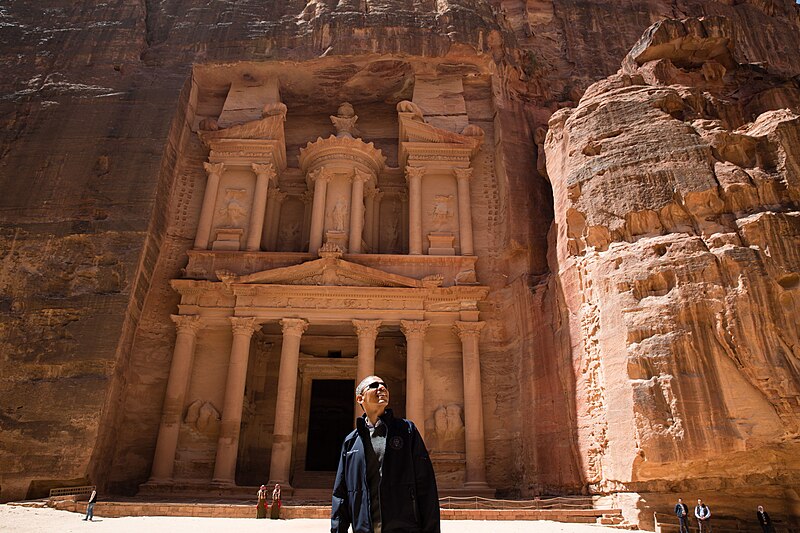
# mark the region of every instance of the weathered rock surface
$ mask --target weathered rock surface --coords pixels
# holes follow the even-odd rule
[[[707,18],[656,24],[627,56],[622,71],[588,88],[578,107],[553,114],[546,144],[547,170],[555,195],[554,245],[550,257],[558,278],[549,285],[563,303],[564,344],[569,346],[575,379],[577,440],[582,471],[593,492],[714,492],[717,509],[728,515],[734,505],[767,500],[791,514],[800,475],[800,434],[800,330],[798,326],[800,239],[799,183],[800,95],[796,81],[783,79],[750,66],[738,64],[727,21]],[[648,507],[659,498],[645,497]]]
[[[786,515],[796,504],[797,363],[798,251],[798,62],[800,11],[791,0],[705,1],[638,0],[621,5],[598,0],[390,0],[190,3],[117,0],[89,6],[55,1],[0,6],[0,223],[0,430],[0,500],[37,496],[54,486],[95,480],[110,492],[129,493],[147,479],[175,331],[169,320],[178,300],[166,281],[179,276],[191,239],[202,177],[192,173],[206,155],[190,131],[202,114],[189,99],[192,66],[213,67],[283,62],[287,70],[308,61],[314,77],[284,97],[311,95],[310,105],[348,95],[367,101],[397,85],[396,98],[412,75],[440,76],[471,63],[488,65],[489,77],[479,72],[463,91],[470,116],[480,116],[497,147],[483,161],[497,176],[479,195],[486,226],[476,238],[479,277],[493,289],[482,349],[489,477],[502,494],[639,491],[655,506],[663,491],[738,491],[746,483],[771,497]],[[544,177],[544,129],[554,111],[581,102],[576,109],[556,113],[547,148],[548,183]],[[369,85],[377,71],[387,80],[379,91]],[[490,77],[492,100],[482,97]]]

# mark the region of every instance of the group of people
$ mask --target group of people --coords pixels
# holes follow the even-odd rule
[[[700,533],[711,533],[711,512],[708,506],[699,498],[694,509],[694,515],[697,521]],[[682,498],[678,498],[675,508],[675,513],[679,520],[680,533],[689,533],[689,509],[687,505],[683,503]],[[758,506],[756,514],[759,523],[764,533],[774,533],[774,528],[769,514],[764,510],[763,506]]]
[[[257,504],[256,508],[257,514],[256,518],[261,519],[267,518],[267,512],[269,507],[269,518],[272,519],[280,519],[281,497],[281,489],[280,484],[276,483],[272,492],[272,503],[270,507],[267,503],[268,493],[266,485],[261,485],[259,490],[257,493]]]

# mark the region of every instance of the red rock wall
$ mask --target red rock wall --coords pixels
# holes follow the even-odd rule
[[[486,358],[488,417],[511,420],[516,430],[488,444],[489,460],[503,470],[490,475],[505,495],[594,490],[667,490],[653,480],[668,479],[675,461],[688,460],[667,411],[673,400],[652,368],[667,368],[675,376],[692,360],[718,379],[741,379],[713,387],[694,377],[676,402],[708,403],[715,423],[681,422],[693,451],[706,455],[743,442],[785,442],[768,423],[753,424],[752,436],[741,437],[754,405],[783,404],[774,414],[782,423],[793,420],[791,360],[778,340],[792,333],[791,315],[768,311],[797,305],[791,278],[793,255],[790,187],[773,186],[793,173],[778,167],[791,151],[794,119],[772,114],[740,136],[731,132],[768,110],[797,104],[792,91],[784,88],[798,72],[798,9],[791,1],[492,1],[442,0],[291,1],[275,6],[253,1],[197,6],[190,2],[115,1],[89,7],[54,1],[0,8],[0,60],[7,75],[0,78],[0,219],[3,265],[0,277],[1,390],[0,500],[19,498],[53,484],[89,477],[115,491],[131,491],[148,476],[155,429],[126,426],[127,414],[145,419],[159,412],[166,371],[152,381],[141,378],[168,364],[162,357],[130,361],[130,352],[159,353],[174,340],[167,314],[174,311],[175,297],[162,281],[177,276],[192,228],[172,225],[168,206],[182,194],[180,157],[203,157],[186,135],[192,109],[187,84],[193,63],[294,60],[362,54],[467,57],[481,54],[492,61],[495,117],[496,223],[491,257],[479,262],[479,273],[496,292],[489,314],[504,325]],[[643,32],[658,19],[723,14],[736,45],[728,62],[765,64],[766,76],[733,68],[723,85],[747,89],[753,81],[779,90],[758,90],[730,106],[663,85],[697,86],[694,75],[649,62],[627,69],[655,88],[628,96],[603,97],[618,78],[595,87],[572,114],[577,132],[572,133],[565,111],[552,123],[568,137],[549,144],[548,167],[553,190],[544,178],[544,130],[553,111],[577,104],[587,86],[614,73]],[[628,354],[629,347],[653,336],[629,333],[624,308],[637,298],[667,298],[664,309],[681,309],[681,315],[664,318],[662,328],[677,333],[654,357]],[[684,215],[665,182],[676,188],[725,234],[737,234],[739,241],[715,247]],[[619,255],[629,289],[612,286],[614,261],[586,257],[598,241],[631,247]],[[640,185],[631,188],[624,172],[614,184],[594,179],[593,157],[608,158],[608,167],[632,167]],[[711,108],[722,125],[694,126],[690,117],[663,119],[689,106]],[[772,160],[761,185],[742,185],[740,171],[765,168],[747,154]],[[649,263],[645,244],[652,232],[677,242]],[[564,180],[572,173],[598,189],[571,200]],[[769,351],[757,369],[752,355],[731,357],[729,345]],[[602,144],[626,138],[633,148],[603,155]],[[662,317],[658,304],[635,320],[649,325]],[[759,327],[780,331],[759,344],[749,332]],[[747,398],[711,397],[709,390],[739,391]],[[595,143],[570,157],[574,137]],[[666,148],[682,155],[678,165],[660,159]],[[764,382],[772,364],[790,374]],[[715,295],[707,301],[695,293],[709,282]],[[619,204],[618,219],[595,206]],[[721,175],[731,192],[712,194]],[[698,343],[701,357],[678,356]],[[610,102],[589,113],[587,101]],[[651,153],[645,170],[636,154]],[[149,391],[144,397],[131,394],[141,384]],[[579,237],[565,235],[568,220]]]

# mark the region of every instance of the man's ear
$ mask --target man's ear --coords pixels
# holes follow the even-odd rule
[[[356,402],[361,405],[363,406],[364,397],[362,394],[358,394],[357,396],[356,394]]]

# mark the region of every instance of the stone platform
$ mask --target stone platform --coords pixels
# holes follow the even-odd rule
[[[206,502],[105,501],[97,503],[94,512],[95,516],[113,518],[129,516],[182,516],[228,518],[249,518],[255,516],[255,502],[246,503]],[[622,523],[622,517],[620,509],[441,509],[442,520],[547,520],[571,523],[596,523],[609,525]],[[285,519],[308,518],[325,519],[330,517],[330,505],[283,505],[280,515]],[[67,500],[56,500],[49,503],[57,509],[80,513],[85,512],[86,503]]]

